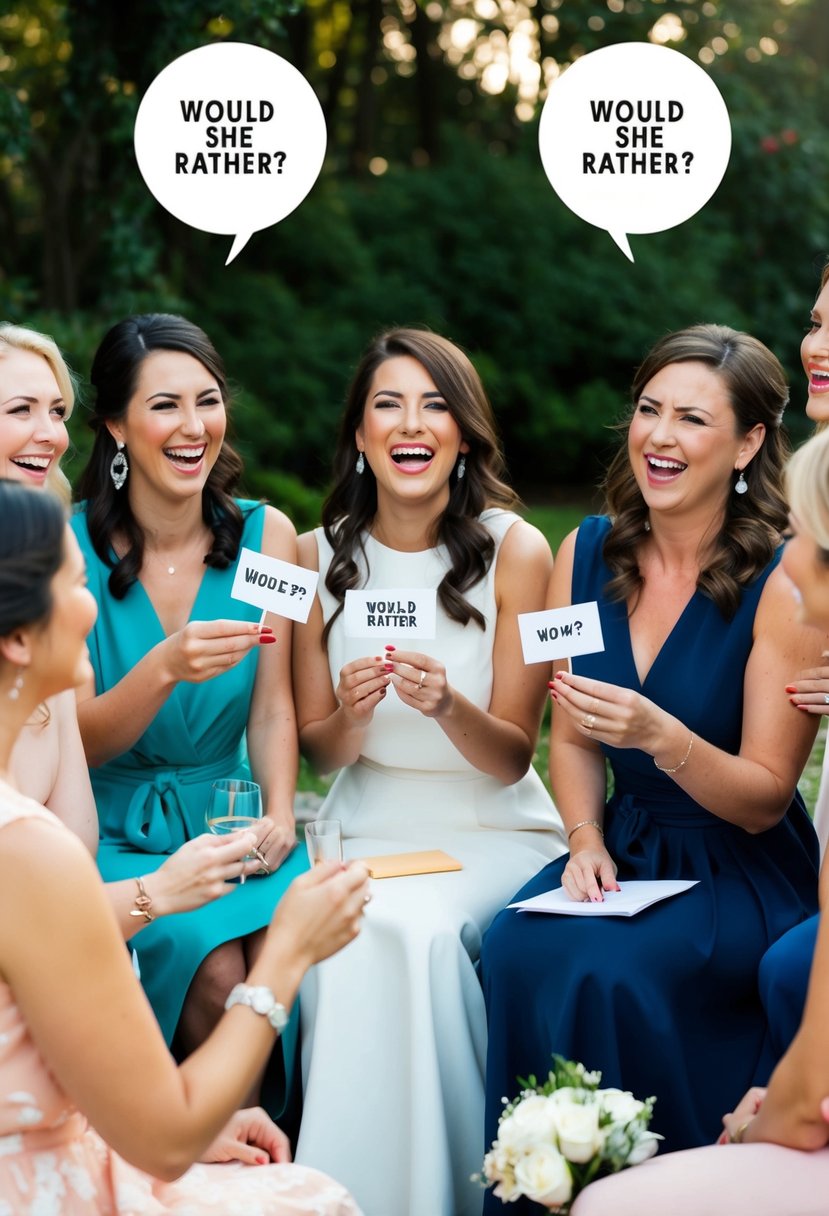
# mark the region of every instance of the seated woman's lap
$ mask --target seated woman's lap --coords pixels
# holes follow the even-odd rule
[[[768,1053],[761,1066],[758,1083],[766,1084],[773,1068],[788,1048],[793,1039],[802,1019],[820,916],[816,915],[792,928],[767,950],[761,962],[758,975],[760,993],[768,1021]]]

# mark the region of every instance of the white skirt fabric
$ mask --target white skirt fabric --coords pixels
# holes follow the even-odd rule
[[[511,787],[479,774],[389,769],[362,760],[339,775],[319,815],[342,820],[346,858],[440,848],[462,863],[462,871],[375,880],[361,935],[337,956],[311,970],[301,990],[304,1104],[297,1160],[328,1172],[349,1188],[367,1216],[479,1216],[483,1191],[469,1176],[480,1170],[483,1154],[483,1094],[486,1047],[485,1009],[475,967],[484,930],[511,896],[547,862],[565,851],[559,818],[538,776],[532,771]],[[508,830],[511,809],[520,800],[524,812],[537,803],[537,822],[549,821],[549,830]]]

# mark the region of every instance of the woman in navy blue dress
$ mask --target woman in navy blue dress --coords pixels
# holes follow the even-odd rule
[[[604,1082],[658,1098],[653,1125],[673,1150],[716,1139],[723,1110],[753,1079],[763,1046],[764,1022],[757,991],[757,965],[767,945],[816,909],[818,847],[795,786],[815,736],[812,718],[794,711],[782,689],[789,673],[815,662],[820,638],[799,626],[789,583],[777,565],[786,509],[780,485],[786,445],[780,427],[788,392],[781,366],[762,343],[722,326],[699,326],[662,338],[636,373],[627,441],[610,466],[606,483],[609,516],[589,518],[562,545],[551,585],[550,606],[598,600],[606,650],[573,660],[573,673],[555,672],[551,783],[570,837],[571,853],[542,870],[517,899],[563,885],[574,900],[597,900],[625,879],[698,879],[698,885],[629,919],[554,916],[504,910],[483,941],[482,974],[489,1017],[487,1144],[496,1134],[502,1096],[515,1096],[518,1076],[545,1075],[554,1051],[603,1071]],[[614,793],[606,805],[606,758],[613,771]]]

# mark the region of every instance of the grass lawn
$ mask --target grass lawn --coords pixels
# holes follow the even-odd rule
[[[577,526],[589,509],[582,504],[562,504],[529,507],[525,512],[526,518],[543,532],[555,553],[562,539]],[[825,724],[821,724],[816,742],[800,783],[800,788],[810,812],[812,812],[818,789],[826,735]],[[549,749],[549,704],[545,714],[539,741],[539,746],[533,762],[546,784]],[[297,789],[324,795],[331,783],[331,779],[318,778],[303,759]]]

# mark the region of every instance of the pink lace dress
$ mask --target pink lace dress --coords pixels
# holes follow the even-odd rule
[[[97,1134],[56,1082],[33,1041],[8,985],[0,982],[0,1216],[159,1216],[168,1212],[183,1216],[359,1216],[359,1210],[343,1187],[314,1169],[295,1165],[244,1166],[239,1163],[196,1165],[174,1184],[163,1183],[124,1162]],[[4,798],[0,808],[0,828],[23,816],[47,818],[64,831],[53,815],[28,800]]]

